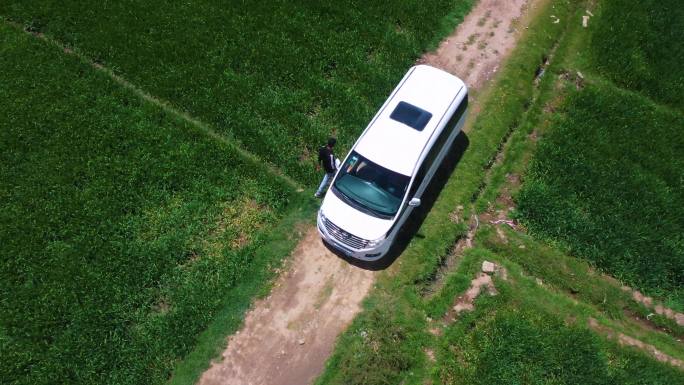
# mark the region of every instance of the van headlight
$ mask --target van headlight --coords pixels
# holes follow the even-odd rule
[[[386,239],[386,236],[384,235],[381,237],[373,240],[369,240],[367,246],[368,247],[376,247]]]

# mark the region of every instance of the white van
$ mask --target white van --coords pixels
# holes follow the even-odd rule
[[[383,257],[391,246],[399,230],[414,208],[420,205],[422,195],[464,124],[468,102],[466,85],[458,78],[438,69],[423,64],[410,69],[371,121],[342,163],[333,180],[319,210],[317,221],[319,233],[328,245],[348,256],[367,261],[374,261]]]

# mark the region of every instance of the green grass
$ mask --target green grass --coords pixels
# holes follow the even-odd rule
[[[680,369],[655,361],[641,350],[623,347],[588,328],[587,324],[590,317],[618,332],[623,332],[656,345],[659,350],[679,359],[684,355],[679,342],[669,335],[628,326],[636,324],[632,320],[612,320],[608,314],[580,296],[572,298],[556,280],[560,277],[574,280],[575,286],[581,290],[594,285],[619,291],[618,286],[607,281],[603,284],[584,266],[578,269],[575,264],[584,264],[570,257],[557,255],[554,249],[537,250],[519,249],[518,245],[531,245],[525,236],[509,231],[507,243],[496,240],[489,225],[475,240],[480,244],[484,240],[484,246],[469,250],[464,257],[476,266],[484,259],[500,263],[508,270],[507,279],[494,278],[498,294],[494,296],[481,295],[477,300],[474,311],[462,314],[458,321],[444,327],[443,334],[433,342],[437,348],[437,360],[431,372],[434,383],[474,384],[501,383],[582,384],[612,384],[616,383],[637,384],[684,384]],[[454,276],[473,276],[473,269],[460,267]],[[551,267],[538,266],[553,258],[558,258]],[[535,259],[535,263],[517,264],[518,259],[524,262],[528,258]],[[525,258],[510,255],[518,253],[529,253]],[[624,299],[620,298],[615,301],[615,306],[621,306]],[[432,314],[437,320],[442,314]]]
[[[474,241],[478,245],[464,254],[462,264],[448,279],[455,282],[471,279],[483,260],[494,261],[508,269],[507,278],[495,277],[495,284],[498,292],[496,296],[481,295],[476,301],[474,312],[462,313],[456,322],[445,326],[442,319],[448,308],[438,306],[444,297],[453,301],[468,285],[462,286],[455,293],[446,286],[429,304],[430,318],[437,320],[431,326],[443,329],[441,335],[433,340],[437,359],[430,370],[433,383],[467,384],[514,383],[557,384],[683,384],[680,369],[655,361],[641,350],[622,347],[587,327],[589,317],[617,332],[622,332],[653,344],[661,351],[681,360],[684,355],[679,343],[673,336],[642,328],[632,319],[622,317],[622,307],[630,308],[629,294],[622,292],[617,283],[602,279],[584,262],[559,253],[554,249],[540,244],[527,235],[505,230],[507,240],[501,241],[491,225],[485,225]],[[619,308],[619,315],[614,319],[610,308]]]
[[[313,208],[277,177],[182,120],[145,101],[81,62],[15,31],[0,26],[0,105],[10,107],[0,126],[0,177],[11,182],[0,186],[0,241],[4,245],[0,289],[0,376],[9,383],[194,383],[237,326],[251,299],[267,290],[272,271],[296,241],[282,230],[307,219]],[[587,317],[643,340],[680,359],[684,356],[671,335],[643,330],[622,313],[625,308],[643,316],[649,310],[636,306],[613,284],[597,281],[592,269],[562,252],[533,239],[508,233],[512,243],[503,246],[487,224],[439,292],[429,295],[438,268],[467,225],[453,222],[449,214],[459,205],[465,206],[462,218],[484,211],[495,199],[507,172],[521,172],[530,147],[524,139],[536,126],[551,124],[541,115],[562,67],[550,68],[539,89],[533,85],[534,72],[559,41],[564,65],[575,62],[565,57],[601,31],[579,29],[578,13],[585,6],[572,1],[553,1],[545,5],[483,101],[482,111],[469,134],[470,146],[410,246],[388,271],[381,274],[361,313],[343,335],[317,384],[422,384],[431,378],[435,383],[682,383],[681,373],[636,350],[622,348],[586,328]],[[343,148],[351,143],[412,61],[471,6],[471,0],[444,7],[444,2],[404,2],[389,9],[380,3],[353,7],[348,4],[320,5],[278,2],[261,5],[178,4],[123,2],[102,4],[15,1],[0,4],[0,15],[53,37],[203,121],[243,147],[280,166],[299,181],[312,181],[315,148],[334,127]],[[568,100],[554,124],[577,112],[610,126],[611,122],[592,113],[592,105],[633,114],[615,100],[622,98],[646,111],[635,119],[680,125],[681,114],[605,83],[595,72],[633,90],[648,92],[626,81],[632,72],[616,66],[588,71],[589,85],[580,92],[594,97]],[[440,339],[429,333],[465,288],[485,258],[507,266],[511,282],[496,281],[500,296],[479,298],[476,310],[448,326]],[[645,171],[677,185],[676,164]],[[658,102],[677,108],[670,89]],[[636,152],[633,161],[651,165],[650,155]],[[564,38],[566,33],[584,32],[582,43]],[[631,141],[609,132],[605,136],[619,145]],[[653,156],[669,156],[677,152],[664,145]],[[499,148],[507,151],[502,165],[493,164]],[[655,319],[654,324],[682,333],[666,320]],[[672,236],[662,247],[681,247],[681,241]],[[438,356],[433,364],[423,351],[432,348]],[[590,25],[610,15],[608,7]],[[593,50],[580,62],[589,67]],[[549,23],[550,13],[565,22]],[[660,147],[664,138],[648,138]]]
[[[462,320],[448,327],[440,341],[434,378],[436,383],[462,384],[524,383],[529,384],[680,384],[684,382],[680,371],[666,364],[656,362],[639,351],[623,348],[596,335],[585,326],[569,323],[557,315],[524,300],[517,304],[513,296],[526,293],[507,291],[502,283],[497,283],[503,293],[496,299],[484,298],[478,302],[476,311],[465,315]]]
[[[605,0],[600,2],[599,9],[594,18],[590,22],[591,38],[587,47],[590,64],[601,75],[613,81],[620,86],[642,93],[657,101],[684,110],[684,101],[681,96],[684,91],[684,69],[681,65],[684,61],[684,8],[679,0],[650,0],[638,2],[627,0]]]
[[[513,262],[531,276],[542,278],[544,284],[563,294],[571,296],[582,303],[593,307],[607,318],[628,327],[632,316],[648,319],[654,328],[664,329],[671,334],[651,335],[652,340],[663,337],[662,342],[673,347],[677,345],[676,339],[684,335],[684,328],[678,325],[672,320],[652,314],[652,310],[633,300],[631,293],[623,291],[617,281],[601,274],[585,261],[571,257],[557,249],[541,242],[526,234],[521,234],[511,230],[503,230],[507,240],[503,243],[492,227],[485,227],[477,236],[483,247],[500,256],[505,256],[506,260]]]
[[[448,279],[455,282],[472,279],[483,260],[493,261],[507,268],[506,280],[498,276],[494,280],[498,292],[496,296],[481,295],[475,302],[475,310],[461,314],[455,323],[447,324],[442,320],[448,309],[439,305],[445,300],[453,301],[468,285],[463,285],[455,292],[446,286],[428,305],[429,315],[434,321],[430,327],[442,330],[441,334],[433,339],[431,348],[435,351],[436,361],[429,370],[432,383],[467,384],[516,383],[553,384],[679,384],[684,383],[679,369],[656,361],[642,351],[632,348],[624,348],[587,327],[590,317],[618,332],[623,332],[655,345],[659,350],[680,360],[684,355],[679,342],[673,337],[663,333],[642,329],[632,320],[611,319],[611,314],[605,311],[605,306],[627,306],[628,294],[621,293],[619,286],[607,280],[598,279],[585,263],[559,253],[555,250],[538,244],[527,236],[506,230],[507,241],[499,240],[492,226],[486,225],[475,238],[476,247],[466,251],[458,268]],[[582,293],[586,290],[617,291],[602,308],[590,298],[591,293]],[[564,285],[570,279],[579,294],[573,297]],[[528,246],[521,250],[520,245]]]
[[[554,121],[548,135],[540,143],[519,200],[519,209],[531,231],[566,243],[571,253],[585,257],[620,279],[680,303],[684,303],[684,241],[682,237],[684,225],[684,161],[681,156],[684,145],[684,115],[657,106],[642,97],[602,84],[591,85],[570,94],[563,108],[561,117]]]
[[[684,88],[684,71],[679,63],[684,52],[681,36],[684,17],[681,7],[671,1],[641,3],[637,6],[618,0],[607,0],[598,3],[588,29],[577,27],[557,64],[547,71],[551,76],[565,78],[555,89],[554,113],[546,115],[539,131],[542,137],[521,192],[517,199],[522,219],[531,231],[577,256],[585,258],[612,275],[641,290],[664,299],[668,306],[683,310],[684,254],[682,208],[684,204],[684,190],[681,154],[684,141],[680,128],[684,123],[679,95]],[[576,88],[578,69],[585,75],[584,87]]]
[[[111,69],[142,89],[205,122],[263,159],[276,165],[301,182],[313,183],[319,176],[314,170],[317,149],[332,132],[339,137],[340,154],[352,144],[401,77],[427,47],[436,45],[470,7],[472,0],[447,1],[443,0],[386,2],[307,2],[273,1],[258,3],[211,1],[182,3],[172,2],[117,1],[103,3],[41,0],[37,1],[3,1],[0,5],[0,16],[25,25],[29,30],[43,32]]]
[[[226,145],[120,86],[103,73],[54,47],[25,33],[0,24],[0,104],[3,109],[0,131],[0,238],[3,262],[0,268],[0,376],[6,384],[97,383],[165,383],[178,359],[190,351],[198,336],[223,307],[222,316],[239,319],[250,298],[258,292],[295,239],[278,239],[268,232],[288,211],[303,206],[287,183]],[[227,310],[224,305],[228,297],[235,300]]]
[[[524,311],[509,308],[497,310],[495,314],[477,313],[480,317],[477,321],[470,315],[470,322],[462,321],[446,331],[442,343],[440,369],[439,377],[442,383],[463,384],[521,383],[530,384],[604,384],[606,375],[605,358],[598,347],[597,337],[585,328],[566,326],[562,320],[542,312]]]
[[[417,309],[399,298],[388,296],[375,296],[366,304],[367,310],[360,316],[356,318],[351,328],[354,331],[345,333],[338,342],[335,365],[345,370],[326,371],[319,383],[355,385],[378,384],[397,384],[408,378],[419,378],[419,369],[425,358],[421,351],[427,337],[425,330],[425,319]]]
[[[669,266],[664,280],[677,274],[680,257],[676,247],[682,227],[677,211],[681,203],[676,187],[681,181],[680,160],[673,157],[681,146],[676,127],[682,126],[680,114],[633,93],[617,89],[609,83],[594,77],[582,53],[589,41],[582,29],[575,27],[561,43],[540,87],[539,98],[522,118],[521,130],[514,132],[501,165],[495,165],[488,184],[476,205],[477,209],[500,208],[496,199],[505,183],[505,174],[523,172],[534,143],[526,137],[534,128],[544,134],[530,173],[524,176],[523,190],[518,200],[524,219],[531,210],[538,216],[530,227],[537,235],[559,232],[570,238],[591,233],[586,224],[602,232],[591,239],[576,240],[569,248],[565,242],[545,244],[527,235],[504,229],[506,240],[502,241],[491,226],[484,226],[474,243],[481,246],[465,254],[502,262],[509,270],[509,282],[496,281],[500,296],[478,300],[475,312],[468,314],[448,329],[439,341],[441,350],[431,376],[435,383],[563,383],[684,384],[680,370],[658,362],[637,349],[620,347],[612,341],[587,329],[586,320],[592,316],[611,329],[638,338],[679,359],[684,356],[679,343],[683,330],[671,320],[651,314],[652,310],[634,302],[630,294],[620,290],[620,283],[603,277],[586,262],[567,256],[564,251],[610,243],[634,250],[633,243],[660,241],[675,248],[658,250],[665,254],[623,259],[646,270],[631,277],[646,278],[646,272]],[[524,194],[539,181],[572,180],[574,185],[563,185],[554,190],[558,195],[545,194],[532,201]],[[588,84],[581,91],[561,80],[561,90],[554,84],[561,75],[573,72],[578,64],[585,74],[590,73]],[[632,203],[631,229],[621,223],[592,222],[586,219],[601,209],[603,215],[591,217],[595,221],[605,221],[607,217],[626,214]],[[625,191],[624,186],[631,179],[645,173],[663,184],[641,183],[639,190]],[[648,221],[655,202],[670,202],[659,211],[669,211],[664,217]],[[649,194],[665,198],[634,201],[635,194]],[[677,278],[661,286],[680,289],[682,280]],[[460,268],[450,279],[461,282],[467,269]],[[609,205],[613,211],[597,208],[597,200]],[[559,197],[572,196],[579,188],[578,199],[571,201]],[[659,232],[647,232],[648,224],[658,226]],[[558,111],[559,95],[567,98]],[[574,209],[579,213],[575,217],[567,214]],[[594,171],[602,177],[588,178]],[[542,278],[543,286],[536,283],[536,278]],[[592,201],[577,205],[579,199]],[[632,316],[651,321],[635,321]],[[618,260],[611,255],[608,264]],[[625,239],[626,234],[639,240]]]

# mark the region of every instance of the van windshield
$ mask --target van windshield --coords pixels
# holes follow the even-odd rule
[[[410,177],[387,169],[367,159],[356,152],[352,152],[341,168],[333,186],[333,192],[354,207],[369,214],[385,219],[390,219],[397,213],[405,195]]]

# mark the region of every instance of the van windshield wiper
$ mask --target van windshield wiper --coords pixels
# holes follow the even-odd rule
[[[365,205],[353,198],[344,193],[342,190],[333,185],[331,189],[336,196],[343,200],[351,206],[369,215],[377,217],[381,219],[389,219],[393,218],[393,216],[373,209]]]

